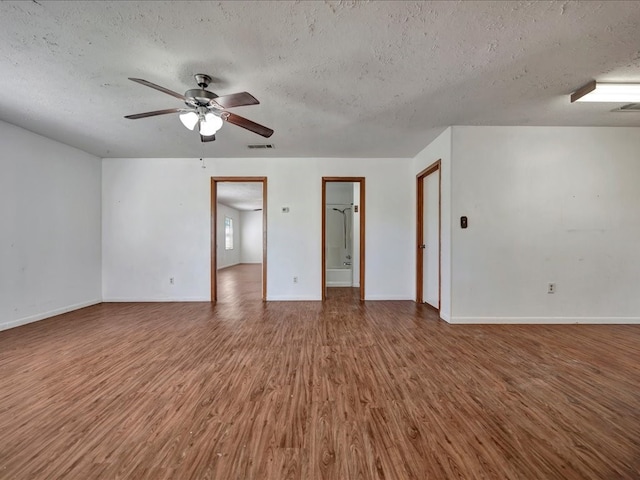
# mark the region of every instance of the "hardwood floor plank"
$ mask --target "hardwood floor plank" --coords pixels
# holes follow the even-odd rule
[[[340,457],[341,452],[338,451],[338,445],[340,422],[336,419],[337,413],[335,403],[327,400],[322,402],[314,402],[311,407],[310,424],[311,423],[309,448],[310,454],[308,469],[304,478],[332,479],[341,479],[341,467],[340,463],[344,460]]]
[[[326,302],[261,302],[259,265],[221,270],[218,303],[101,304],[0,333],[0,479],[263,479],[544,479],[639,479],[640,471],[640,325],[537,325],[515,326],[449,325],[438,320],[432,311],[408,301],[360,302],[355,289],[337,289],[328,293]]]

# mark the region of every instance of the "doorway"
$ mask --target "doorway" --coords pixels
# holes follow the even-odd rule
[[[365,177],[322,177],[322,300],[326,300],[328,291],[333,295],[348,296],[354,296],[363,302],[365,294]]]
[[[241,298],[252,299],[252,284],[256,287],[253,293],[257,299],[266,300],[267,282],[267,177],[211,177],[211,303],[218,302],[221,291],[220,287],[224,287],[225,298],[237,299]],[[224,285],[218,285],[222,278]]]
[[[416,268],[417,275],[416,284],[416,302],[426,304],[439,311],[441,299],[441,172],[441,160],[440,159],[417,175],[417,245]]]

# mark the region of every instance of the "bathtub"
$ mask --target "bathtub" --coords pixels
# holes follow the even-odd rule
[[[326,287],[350,287],[353,285],[352,276],[352,268],[341,268],[339,269],[336,268],[332,269],[326,269]]]

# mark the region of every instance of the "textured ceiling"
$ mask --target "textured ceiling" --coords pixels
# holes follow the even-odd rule
[[[640,125],[639,113],[610,113],[616,105],[570,104],[567,95],[593,78],[602,81],[640,81],[640,2],[399,2],[310,1],[296,2],[99,2],[34,1],[0,2],[0,119],[103,157],[412,157],[448,125]],[[183,128],[175,114],[132,121],[123,115],[182,106],[178,99],[129,81],[127,77],[140,77],[181,93],[194,87],[193,73],[210,73],[217,81],[209,88],[220,95],[247,90],[261,101],[261,105],[236,108],[232,111],[275,129],[275,134],[268,140],[227,123],[211,144],[200,144],[198,135]],[[275,150],[247,150],[248,143],[274,143]]]
[[[263,207],[263,199],[262,192],[263,184],[260,182],[217,182],[217,198],[218,202],[233,208],[244,211],[262,209]]]

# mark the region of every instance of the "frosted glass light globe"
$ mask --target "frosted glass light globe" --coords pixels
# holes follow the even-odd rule
[[[179,117],[184,126],[190,130],[193,130],[199,119],[197,113],[193,112],[186,112],[188,113],[183,113],[179,115]]]
[[[200,121],[200,134],[204,136],[209,136],[213,135],[220,129],[223,124],[223,120],[219,117],[211,113],[206,113],[204,121]]]

